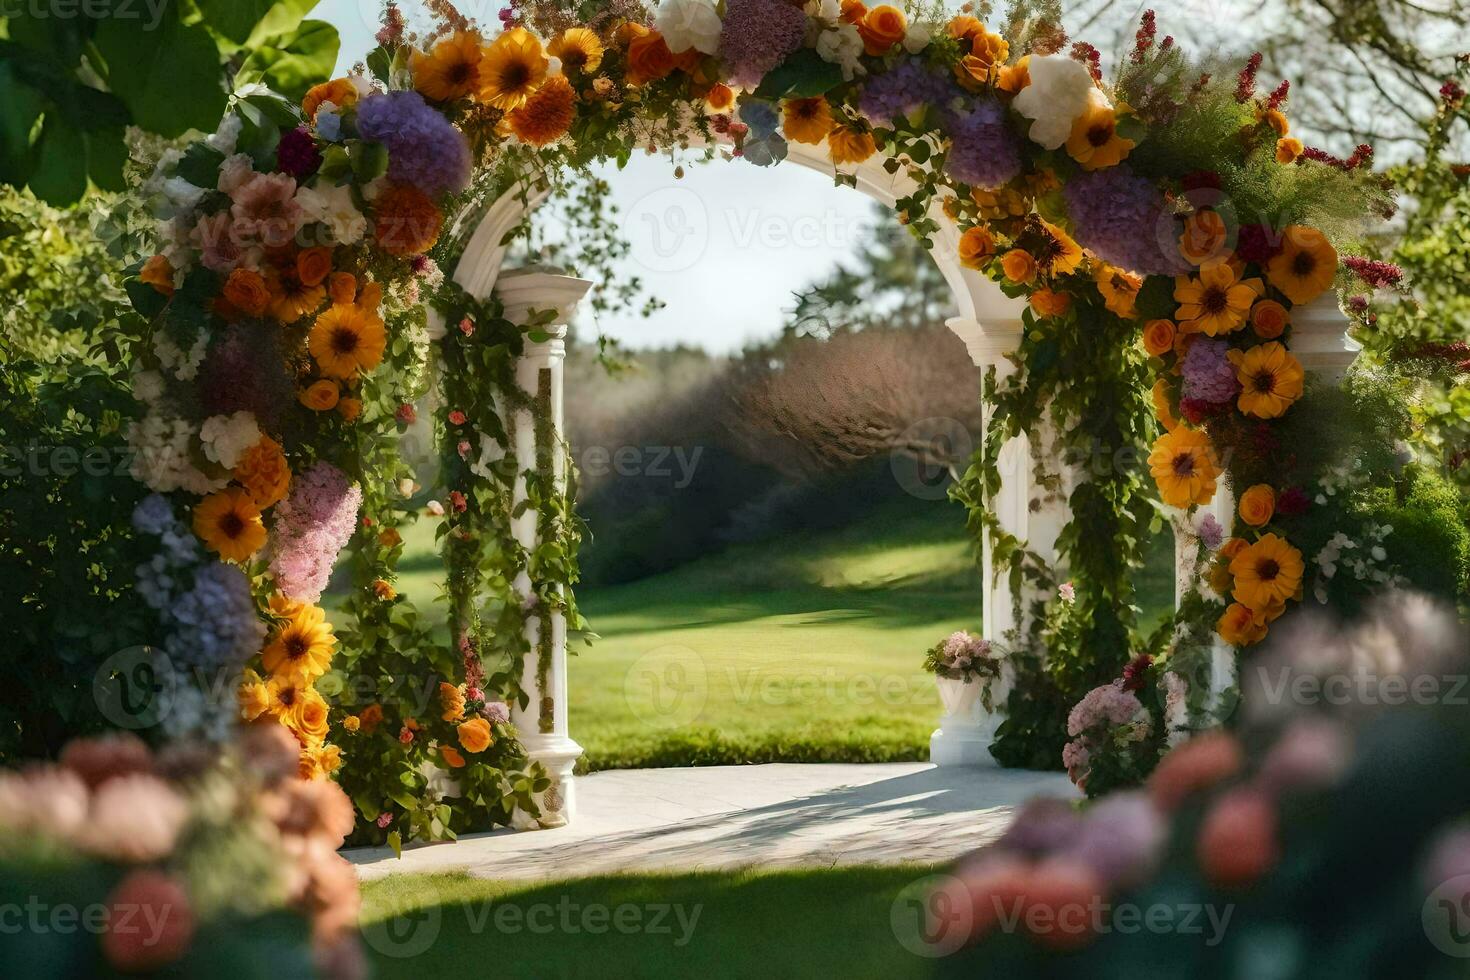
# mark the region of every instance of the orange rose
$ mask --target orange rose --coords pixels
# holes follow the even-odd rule
[[[174,270],[166,257],[160,254],[156,254],[148,259],[140,271],[139,276],[140,281],[151,286],[162,295],[171,296],[175,289],[173,281]]]
[[[1292,164],[1301,156],[1305,149],[1303,142],[1295,137],[1283,137],[1277,141],[1276,156],[1277,161],[1282,164]]]
[[[1037,270],[1035,259],[1026,251],[1019,249],[1013,249],[1005,254],[1001,260],[1004,273],[1008,279],[1014,283],[1030,283],[1035,279]]]
[[[997,68],[995,85],[997,89],[1012,94],[1018,93],[1023,89],[1030,85],[1029,66],[1030,55],[1027,55],[1018,60],[1015,65],[1002,65]]]
[[[455,749],[451,746],[440,746],[440,753],[447,766],[452,769],[457,768],[462,768],[466,765],[466,761],[462,755]]]
[[[1228,239],[1228,230],[1223,218],[1214,210],[1202,210],[1186,219],[1184,231],[1180,238],[1180,254],[1188,261],[1197,266],[1221,255]]]
[[[241,455],[234,470],[234,479],[244,487],[259,508],[263,510],[284,499],[289,490],[291,473],[280,445],[268,436],[262,436],[259,442]]]
[[[296,263],[298,279],[308,287],[320,285],[332,270],[332,249],[324,246],[307,248],[298,254]]]
[[[1240,647],[1252,646],[1264,640],[1268,632],[1268,626],[1259,620],[1250,609],[1239,603],[1234,603],[1226,611],[1216,625],[1220,636],[1233,646]]]
[[[336,407],[340,399],[340,392],[337,382],[327,379],[317,381],[300,393],[299,400],[304,406],[318,412],[330,411]]]
[[[382,707],[376,703],[370,705],[360,713],[360,722],[363,730],[369,733],[373,732],[383,720],[384,714]]]
[[[1279,338],[1283,333],[1290,320],[1290,312],[1280,303],[1273,300],[1263,300],[1256,303],[1250,314],[1251,324],[1256,334],[1263,339],[1272,340]]]
[[[1274,515],[1276,503],[1276,493],[1270,485],[1261,484],[1252,487],[1242,495],[1239,505],[1240,516],[1247,524],[1258,528],[1269,524]]]
[[[1167,319],[1156,319],[1148,322],[1145,327],[1143,336],[1145,349],[1152,357],[1160,357],[1173,350],[1177,331],[1174,323]]]
[[[343,305],[350,305],[354,303],[357,291],[357,284],[356,279],[352,274],[343,272],[335,272],[330,275],[329,286],[329,293],[334,304]]]
[[[1249,542],[1244,539],[1236,537],[1229,540],[1222,546],[1218,553],[1222,557],[1228,561],[1231,561],[1247,548],[1249,547]]]
[[[993,236],[988,229],[982,226],[977,226],[966,230],[961,237],[959,245],[959,253],[962,265],[971,269],[981,269],[987,260],[993,256],[995,251],[995,242]]]
[[[1045,317],[1050,316],[1060,316],[1066,313],[1071,304],[1071,298],[1069,294],[1056,292],[1049,289],[1039,289],[1030,296],[1030,305],[1037,314]]]
[[[708,109],[713,112],[720,113],[728,112],[734,105],[734,93],[730,87],[722,83],[717,83],[705,94],[705,102]]]
[[[375,597],[381,601],[388,602],[392,602],[397,598],[398,594],[396,590],[389,582],[383,579],[378,579],[374,581],[372,586]]]
[[[842,0],[841,7],[841,18],[846,24],[857,25],[861,24],[868,12],[867,6],[859,0]]]
[[[857,28],[864,42],[866,53],[871,56],[882,55],[904,39],[907,29],[906,18],[902,11],[893,6],[885,4],[872,9],[866,13]]]
[[[676,66],[674,57],[662,35],[658,32],[638,24],[630,23],[624,26],[630,37],[628,44],[626,80],[628,84],[637,86],[662,79],[671,74]]]
[[[303,113],[308,120],[314,121],[317,110],[323,103],[330,102],[340,108],[354,105],[358,100],[358,91],[355,84],[348,78],[341,78],[313,86],[302,100]]]
[[[477,754],[489,748],[494,741],[489,722],[483,718],[475,718],[458,726],[457,731],[460,744],[465,750],[473,754]]]
[[[350,423],[355,421],[360,417],[363,405],[360,399],[353,397],[341,397],[336,406],[337,410],[344,420]]]
[[[231,272],[223,288],[223,295],[226,301],[238,309],[252,316],[263,315],[273,299],[264,279],[259,273],[248,269],[238,268]]]

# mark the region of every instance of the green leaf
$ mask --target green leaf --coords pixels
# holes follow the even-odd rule
[[[1139,319],[1146,320],[1164,318],[1172,318],[1177,305],[1174,299],[1174,279],[1164,276],[1150,276],[1146,280],[1137,297],[1136,303]]]
[[[197,187],[213,188],[218,184],[220,168],[224,160],[224,154],[220,151],[212,148],[201,142],[197,142],[190,145],[178,165],[177,172],[180,177]]]
[[[328,80],[335,66],[341,41],[336,28],[326,21],[304,21],[297,30],[287,34],[273,36],[252,49],[236,78],[237,85],[258,80],[292,100],[299,101],[312,86]]]
[[[219,51],[213,38],[202,24],[184,25],[179,19],[177,3],[170,3],[158,27],[148,30],[149,20],[113,17],[100,22],[94,42],[104,61],[109,88],[127,105],[135,125],[164,136],[179,136],[191,129],[213,131],[225,111],[226,101]]]
[[[764,80],[754,94],[758,98],[772,100],[787,98],[806,98],[824,95],[844,82],[841,66],[824,61],[813,49],[802,49],[766,75]]]
[[[35,90],[19,81],[12,64],[0,60],[0,92],[4,92],[4,97],[0,99],[0,181],[18,184],[23,183],[32,163],[31,148],[32,133],[42,110],[41,97]]]
[[[401,835],[399,831],[395,830],[388,834],[387,839],[387,844],[394,852],[397,857],[401,858],[402,854],[402,846]]]
[[[389,156],[387,148],[384,144],[372,141],[360,141],[352,145],[349,150],[352,171],[360,185],[369,183],[386,173],[389,162]]]
[[[87,189],[87,157],[86,142],[82,134],[55,113],[49,113],[43,125],[36,167],[28,185],[38,197],[54,205],[70,204],[80,199]]]
[[[270,38],[291,33],[299,28],[307,14],[317,7],[319,0],[276,0],[269,11],[256,25],[244,46],[252,50],[264,43]]]
[[[274,0],[195,0],[206,23],[228,39],[238,44],[243,44],[249,40],[258,23],[278,5]]]

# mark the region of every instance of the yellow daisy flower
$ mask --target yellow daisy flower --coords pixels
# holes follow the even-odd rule
[[[1184,332],[1205,334],[1211,337],[1234,332],[1243,326],[1259,294],[1252,284],[1239,282],[1239,271],[1229,262],[1216,262],[1204,267],[1196,278],[1182,276],[1177,278],[1174,299],[1180,304],[1175,318]]]
[[[317,318],[308,339],[308,348],[324,374],[337,379],[350,379],[360,372],[372,371],[381,362],[386,346],[386,331],[381,320],[356,305],[335,304]]]
[[[261,511],[248,491],[240,487],[230,487],[203,499],[193,510],[193,530],[209,550],[218,554],[226,561],[245,562],[266,544],[267,533],[261,518]]]
[[[431,101],[446,102],[461,99],[477,91],[481,85],[480,70],[483,59],[483,40],[477,32],[468,31],[457,33],[438,42],[429,53],[415,51],[409,61],[415,89]]]
[[[1150,470],[1159,488],[1164,503],[1171,507],[1182,508],[1209,503],[1214,497],[1220,472],[1211,441],[1206,433],[1177,426],[1158,440],[1149,458]]]
[[[548,54],[561,60],[563,71],[570,70],[588,74],[595,73],[601,64],[605,51],[604,46],[596,33],[586,28],[577,27],[566,30],[549,43],[547,50]]]
[[[262,653],[262,665],[272,676],[288,676],[309,683],[324,675],[329,668],[336,642],[331,625],[325,621],[324,611],[317,606],[306,606],[273,633]]]
[[[514,28],[501,35],[484,50],[480,70],[479,100],[496,108],[509,111],[523,104],[545,79],[549,64],[539,40],[524,28]]]
[[[783,132],[788,139],[795,142],[813,145],[820,144],[833,129],[834,121],[825,97],[817,97],[787,100],[784,104]]]
[[[1322,232],[1307,226],[1289,226],[1283,230],[1283,250],[1267,264],[1267,276],[1271,284],[1284,293],[1296,305],[1308,304],[1324,293],[1333,283],[1338,269],[1338,253]]]
[[[1231,561],[1230,570],[1234,580],[1233,598],[1256,614],[1272,613],[1278,615],[1288,601],[1296,598],[1301,590],[1305,567],[1301,552],[1276,534],[1266,534],[1261,539],[1245,548]]]

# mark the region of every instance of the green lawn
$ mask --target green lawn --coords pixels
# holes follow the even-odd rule
[[[590,648],[578,646],[570,668],[571,734],[584,746],[590,769],[767,762],[923,760],[940,711],[933,680],[918,668],[924,650],[955,629],[980,629],[980,584],[958,506],[903,500],[848,528],[738,547],[660,576],[627,585],[579,589],[581,605],[599,638]],[[426,523],[413,531],[400,587],[427,609],[442,576]],[[1168,564],[1149,572],[1142,584],[1155,614],[1168,600]]]
[[[900,940],[914,941],[915,906],[907,900],[934,868],[916,866],[788,871],[617,876],[548,883],[497,882],[458,875],[399,875],[364,885],[363,934],[375,976],[385,979],[452,976],[644,978],[651,977],[925,977],[933,962],[907,950]]]

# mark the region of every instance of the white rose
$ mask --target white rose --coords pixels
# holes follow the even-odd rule
[[[1032,122],[1029,136],[1035,142],[1048,149],[1057,149],[1068,139],[1074,121],[1086,111],[1095,88],[1088,67],[1066,55],[1050,55],[1031,58],[1029,70],[1031,83],[1014,98],[1013,107]]]
[[[663,0],[658,7],[656,17],[656,27],[663,36],[671,52],[677,54],[693,49],[708,55],[714,55],[718,50],[722,26],[722,21],[713,4],[705,0]]]
[[[134,373],[132,379],[132,387],[135,398],[141,402],[150,404],[159,400],[164,392],[164,379],[159,372],[148,370],[141,370]]]
[[[906,51],[911,54],[916,54],[924,50],[929,44],[931,40],[931,31],[926,25],[914,24],[909,27],[903,41],[903,45]]]
[[[841,4],[840,0],[819,0],[819,4],[817,15],[823,20],[829,22],[835,22],[839,20],[841,15]]]
[[[317,187],[305,187],[298,190],[294,200],[301,207],[308,221],[325,223],[336,242],[342,244],[353,244],[360,240],[367,230],[367,220],[354,203],[349,187],[328,185]]]

